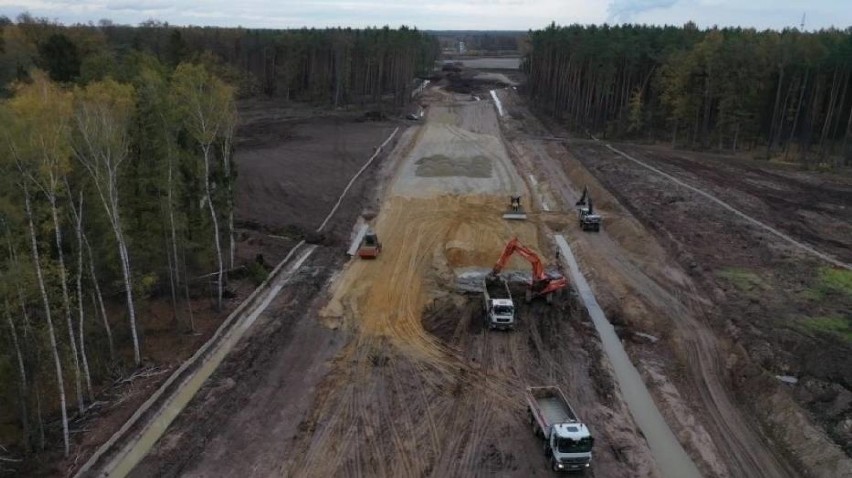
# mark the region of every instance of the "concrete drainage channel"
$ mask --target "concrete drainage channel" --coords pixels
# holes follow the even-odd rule
[[[564,262],[568,266],[573,283],[590,315],[601,340],[603,348],[613,368],[618,385],[634,419],[647,440],[656,464],[663,477],[700,477],[701,475],[696,466],[679,442],[661,414],[637,370],[630,360],[620,340],[599,305],[590,286],[581,272],[569,245],[562,235],[553,235]]]
[[[75,474],[75,478],[94,476],[122,477],[127,475],[144,457],[244,334],[296,273],[317,247],[300,241],[274,269],[263,283],[227,317],[214,334],[195,354],[183,363],[107,442],[103,444]],[[321,232],[338,209],[343,199],[354,183],[399,132],[397,127],[350,180],[330,212],[316,231]]]

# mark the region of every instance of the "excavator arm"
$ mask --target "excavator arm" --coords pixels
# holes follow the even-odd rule
[[[514,238],[507,243],[502,254],[492,269],[492,274],[496,275],[501,272],[512,255],[517,253],[531,264],[533,269],[530,290],[536,295],[545,295],[564,287],[567,286],[567,279],[563,277],[552,278],[545,272],[543,263],[536,253],[530,249],[522,245],[517,238]]]
[[[501,272],[512,255],[516,252],[525,259],[532,265],[533,271],[533,277],[536,281],[546,277],[544,271],[544,267],[539,257],[531,250],[521,244],[517,237],[508,242],[502,254],[492,269],[492,274],[496,275]]]

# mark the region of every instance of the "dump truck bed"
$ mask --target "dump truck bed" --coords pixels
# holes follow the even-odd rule
[[[495,278],[485,278],[485,289],[487,294],[490,299],[507,299],[511,298],[506,281],[499,277]]]
[[[541,387],[527,387],[527,399],[529,403],[531,411],[542,428],[544,430],[555,424],[575,422],[578,420],[573,410],[564,395],[558,387],[554,386],[545,386]]]
[[[561,423],[571,421],[573,418],[569,410],[566,408],[564,403],[558,397],[546,397],[537,400],[543,417],[548,424]]]

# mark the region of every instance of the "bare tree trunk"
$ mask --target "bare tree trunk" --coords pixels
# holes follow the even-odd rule
[[[26,452],[30,452],[30,434],[29,419],[27,409],[28,385],[26,370],[24,363],[23,357],[18,339],[16,327],[11,312],[8,301],[5,303],[7,318],[18,364],[20,377],[19,390],[19,394],[21,407],[20,412],[23,435],[22,439]]]
[[[189,281],[185,279],[184,283],[184,287],[186,296],[186,301],[190,325],[190,329],[193,333],[195,332],[194,319],[192,310],[192,306],[189,287]],[[186,260],[186,256],[185,245],[182,252],[182,257],[184,272],[184,277],[189,277],[187,269]]]
[[[36,406],[37,418],[39,429],[39,446],[42,451],[45,449],[45,442],[44,423],[42,414],[41,399],[41,394],[40,389],[38,385],[33,388],[35,388]]]
[[[79,334],[80,356],[82,360],[84,376],[88,395],[90,402],[94,400],[93,390],[89,365],[85,349],[84,320],[84,302],[82,290],[83,261],[84,249],[82,237],[83,203],[83,196],[82,191],[79,194],[79,208],[74,207],[73,202],[70,202],[72,211],[75,221],[75,227],[77,247],[77,256],[76,289],[78,306],[79,318],[78,330]],[[70,194],[70,188],[68,190]]]
[[[75,378],[75,389],[79,412],[81,415],[85,410],[85,406],[83,397],[79,355],[74,331],[70,300],[67,282],[67,275],[62,247],[62,238],[56,203],[56,194],[55,181],[51,174],[50,181],[50,190],[45,190],[51,209],[51,214],[54,227],[54,233],[56,244],[64,312],[69,335],[69,345],[73,358],[73,362]]]
[[[45,319],[48,326],[48,331],[54,362],[58,389],[60,397],[61,420],[63,429],[64,449],[65,456],[69,455],[69,435],[63,372],[53,325],[49,300],[42,273],[37,243],[35,226],[33,222],[29,191],[24,183],[25,209],[28,221],[31,243],[33,261],[45,311]]]
[[[774,140],[776,124],[776,120],[778,117],[782,86],[784,77],[784,70],[783,65],[779,65],[779,75],[772,117],[770,124],[770,129],[768,137],[768,141],[766,154],[766,158],[768,161],[771,157],[772,150],[774,145]]]
[[[82,236],[86,249],[89,261],[89,269],[90,277],[94,287],[95,295],[93,295],[93,300],[97,299],[97,305],[99,308],[108,340],[110,358],[111,362],[115,360],[114,344],[110,326],[104,304],[101,291],[99,285],[95,271],[94,265],[94,261],[90,244],[84,232]]]
[[[132,280],[129,256],[123,234],[119,227],[116,233],[119,244],[119,252],[122,263],[122,272],[124,280],[131,329],[131,333],[134,350],[134,363],[137,367],[141,362],[139,343],[137,332],[135,312],[132,285]],[[118,221],[117,212],[116,213],[116,221]]]
[[[88,171],[93,180],[113,231],[117,244],[125,289],[127,308],[134,354],[134,362],[136,366],[140,365],[141,360],[133,292],[132,272],[129,254],[121,222],[118,188],[118,171],[122,162],[126,159],[128,151],[128,142],[125,125],[121,122],[121,111],[107,111],[102,108],[84,104],[76,114],[78,132],[81,139],[74,151],[79,161]]]
[[[169,218],[171,245],[169,254],[171,263],[173,267],[173,273],[169,276],[173,278],[172,291],[176,318],[180,319],[177,310],[177,293],[176,289],[180,287],[180,271],[178,259],[176,225],[174,216],[173,195],[173,164],[172,143],[168,140],[167,162],[168,166],[167,177],[167,211]]]
[[[792,141],[793,136],[795,135],[799,120],[800,114],[809,76],[810,71],[808,68],[805,73],[804,79],[801,85],[800,93],[799,97],[791,131],[787,142],[785,146],[784,155],[784,160],[786,161],[788,157],[789,148]]]
[[[216,249],[218,265],[217,291],[217,311],[222,311],[223,283],[223,275],[224,265],[222,255],[220,240],[219,224],[210,188],[210,161],[209,157],[210,149],[210,144],[202,145],[205,174],[204,180],[205,186],[205,192],[214,229],[214,241]]]
[[[170,250],[170,246],[168,237],[168,233],[164,231],[164,241],[167,254],[167,262],[170,290],[173,318],[176,328],[179,328],[180,322],[177,307],[177,299],[175,275],[175,268],[172,260],[172,256]]]
[[[737,122],[735,128],[735,130],[733,140],[732,150],[735,154],[737,150],[738,135],[739,135],[740,128],[740,124],[741,123]]]
[[[232,140],[234,133],[235,118],[224,120],[225,124],[222,145],[222,157],[224,174],[227,187],[227,201],[226,205],[228,213],[228,223],[227,227],[229,243],[229,269],[235,268],[235,243],[233,202],[233,190],[231,174],[231,167],[230,163],[232,151]]]

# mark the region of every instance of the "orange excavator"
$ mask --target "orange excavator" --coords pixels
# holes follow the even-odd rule
[[[567,286],[568,282],[566,278],[560,274],[550,274],[546,272],[541,260],[535,252],[520,243],[517,236],[508,242],[501,256],[493,268],[491,275],[496,276],[502,271],[512,254],[517,253],[531,264],[533,269],[532,274],[532,279],[526,292],[526,301],[529,302],[536,297],[544,296],[548,304],[552,302],[552,298],[553,292]]]

